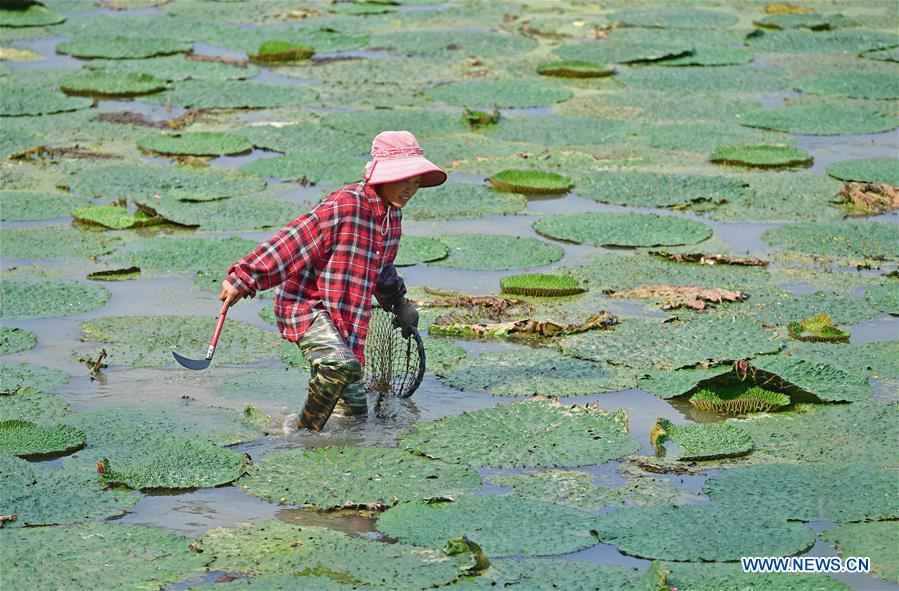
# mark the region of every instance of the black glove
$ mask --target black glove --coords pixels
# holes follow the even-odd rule
[[[393,321],[393,326],[402,328],[402,334],[403,338],[410,338],[412,326],[417,328],[419,319],[419,312],[405,297],[401,297],[401,299],[392,306],[392,310],[396,316]]]

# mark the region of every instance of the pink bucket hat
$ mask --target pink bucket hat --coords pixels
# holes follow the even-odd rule
[[[371,185],[383,184],[422,175],[420,187],[431,187],[443,184],[448,177],[444,171],[424,157],[423,152],[413,134],[407,131],[383,131],[373,139],[371,153],[372,159],[366,166],[364,180]]]

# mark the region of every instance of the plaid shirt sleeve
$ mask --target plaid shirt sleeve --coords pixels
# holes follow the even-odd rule
[[[302,269],[314,265],[330,251],[335,231],[334,223],[337,219],[331,207],[318,207],[312,211],[296,219],[283,230],[229,268],[227,281],[244,296],[254,297],[257,291],[265,290],[282,283],[292,276],[296,276]]]

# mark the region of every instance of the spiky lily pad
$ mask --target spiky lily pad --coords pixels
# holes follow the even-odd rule
[[[775,70],[766,70],[736,66],[721,66],[712,68],[634,68],[619,74],[615,77],[628,86],[639,89],[672,92],[678,89],[682,92],[697,93],[729,93],[773,91],[785,87],[789,80],[781,73]]]
[[[227,109],[268,108],[307,105],[315,99],[315,93],[310,89],[298,86],[283,86],[237,81],[197,80],[189,80],[176,83],[172,89],[146,97],[145,101],[160,104],[170,104],[181,107],[197,109]]]
[[[441,235],[436,238],[448,247],[450,255],[431,264],[435,266],[476,270],[497,270],[548,265],[561,259],[564,254],[563,248],[535,239],[512,236],[481,234],[458,234],[454,235]]]
[[[823,103],[805,104],[754,110],[741,113],[738,120],[741,125],[804,135],[872,134],[892,130],[898,126],[895,118],[868,109]]]
[[[23,588],[34,589],[58,589],[75,588],[87,591],[101,591],[112,588],[159,588],[167,582],[179,581],[189,574],[202,572],[209,559],[189,549],[189,540],[160,528],[114,523],[92,523],[63,527],[22,528],[1,532],[0,559],[7,565],[4,569],[4,576]],[[101,577],[97,577],[98,569],[109,570]],[[104,568],[112,564],[118,565],[114,568]]]
[[[35,333],[18,328],[0,327],[0,355],[5,355],[15,353],[33,348],[37,343],[37,339]]]
[[[394,264],[398,266],[407,266],[427,262],[437,261],[446,257],[448,253],[448,247],[440,240],[433,238],[408,235],[404,235],[401,240],[400,246]]]
[[[255,465],[239,483],[248,493],[279,504],[298,505],[324,509],[363,506],[379,508],[410,500],[452,497],[472,491],[480,485],[480,476],[469,468],[420,457],[397,449],[331,446],[309,450],[287,450],[267,455],[262,462]]]
[[[66,193],[43,193],[19,191],[0,191],[0,221],[26,221],[51,219],[67,215],[73,208],[89,203],[86,199],[73,196]]]
[[[452,82],[434,87],[426,91],[427,96],[435,100],[458,106],[481,107],[517,108],[546,106],[564,101],[572,97],[572,91],[558,86],[538,81],[510,80],[497,80],[495,81],[472,81]]]
[[[403,210],[403,219],[420,220],[470,218],[492,215],[501,215],[516,214],[524,210],[528,202],[524,196],[517,194],[507,194],[491,190],[481,185],[461,183],[449,183],[442,186],[419,191]]]
[[[90,70],[99,70],[111,73],[126,74],[148,73],[159,79],[167,81],[180,81],[189,79],[216,80],[241,79],[251,78],[259,74],[260,70],[256,65],[246,64],[242,67],[236,65],[220,62],[191,60],[182,54],[166,56],[155,57],[144,59],[110,60],[95,59],[85,63],[84,67]]]
[[[25,8],[13,7],[0,9],[0,21],[3,27],[38,27],[56,24],[63,22],[66,18],[38,3],[29,5],[25,4]]]
[[[245,138],[238,135],[218,132],[194,132],[181,134],[158,134],[145,137],[138,141],[138,148],[164,154],[183,154],[201,156],[214,156],[238,154],[252,150],[252,144]]]
[[[578,195],[601,202],[640,207],[664,207],[700,201],[716,202],[733,200],[747,193],[747,183],[741,180],[718,176],[708,176],[632,171],[602,171],[585,175],[578,183]]]
[[[716,29],[727,28],[737,24],[738,20],[737,16],[725,12],[684,8],[657,8],[642,10],[637,9],[617,11],[609,15],[609,19],[633,27],[690,29]]]
[[[56,52],[81,58],[96,58],[133,59],[188,52],[192,47],[192,43],[182,41],[174,39],[158,38],[149,38],[122,36],[85,36],[61,43],[56,46]]]
[[[486,178],[495,188],[501,191],[528,194],[565,194],[574,186],[570,178],[555,173],[529,170],[505,170]]]
[[[790,556],[813,546],[815,534],[801,523],[789,522],[778,514],[768,514],[749,506],[724,506],[713,504],[693,505],[632,508],[622,509],[601,515],[597,520],[597,528],[601,541],[617,546],[621,552],[638,557],[680,561],[736,561],[742,556]]]
[[[753,368],[778,376],[788,384],[781,384],[775,380],[770,383],[789,393],[795,388],[802,392],[813,395],[823,401],[832,402],[854,402],[870,398],[874,393],[873,387],[865,380],[823,363],[816,363],[785,356],[775,355],[773,356],[759,356],[749,362]],[[753,379],[758,383],[765,384],[768,377],[763,374]]]
[[[857,160],[844,160],[830,165],[826,168],[828,174],[839,179],[875,183],[884,183],[899,187],[899,172],[895,159],[859,159]]]
[[[376,526],[383,533],[417,545],[441,548],[450,537],[465,536],[480,545],[489,556],[523,555],[551,555],[568,553],[595,545],[597,541],[593,532],[594,518],[589,514],[578,510],[549,503],[523,499],[512,496],[467,496],[451,503],[414,501],[393,507],[379,518]]]
[[[623,390],[633,386],[636,381],[633,373],[599,363],[563,357],[556,352],[548,349],[525,350],[521,351],[487,352],[461,363],[445,375],[445,382],[452,387],[462,390],[485,390],[500,396],[525,396],[538,395],[560,397],[583,395]]]
[[[768,412],[778,410],[789,405],[791,401],[789,396],[782,393],[770,391],[757,386],[750,386],[745,384],[717,385],[702,386],[689,400],[694,407],[705,410],[730,414],[744,414],[754,412]]]
[[[741,47],[707,47],[699,46],[692,54],[679,57],[664,59],[654,63],[659,66],[722,66],[746,64],[754,60],[754,51]]]
[[[784,168],[807,167],[812,165],[813,159],[806,151],[799,148],[777,145],[747,145],[722,148],[715,150],[710,157],[710,161],[715,163],[758,168]]]
[[[734,318],[705,318],[695,322],[666,323],[633,321],[620,323],[613,331],[592,331],[564,338],[560,341],[563,353],[585,359],[605,361],[637,368],[667,368],[674,369],[698,364],[702,362],[720,362],[747,358],[757,354],[777,352],[781,344],[771,340],[771,336],[757,320]]]
[[[859,72],[848,70],[850,71],[834,71],[801,78],[795,82],[795,88],[805,93],[813,94],[876,99],[894,99],[899,98],[899,83],[897,83],[896,76],[885,72]]]
[[[889,279],[886,283],[872,287],[865,292],[865,298],[872,307],[877,310],[895,316],[899,315],[899,282]]]
[[[582,288],[576,279],[570,276],[543,274],[517,274],[501,278],[500,283],[502,293],[543,297],[554,297],[572,295],[582,293],[587,290]]]
[[[806,521],[855,521],[889,519],[899,517],[899,501],[895,494],[895,473],[890,469],[862,464],[819,465],[805,464],[768,464],[723,471],[710,477],[704,485],[704,490],[714,501],[730,507],[750,508],[759,514]]]
[[[625,567],[575,560],[509,558],[492,560],[489,568],[473,577],[464,577],[457,582],[445,588],[449,590],[492,591],[498,589],[518,589],[522,591],[537,591],[556,588],[572,591],[627,591],[645,588],[640,586],[644,579],[639,572]]]
[[[0,422],[0,452],[11,455],[23,457],[30,457],[66,454],[81,448],[85,445],[85,437],[84,433],[73,427],[65,425],[40,425],[24,420],[15,419]]]
[[[539,64],[537,68],[537,72],[542,75],[569,78],[591,78],[611,76],[615,71],[615,69],[596,62],[571,60],[573,61],[564,61],[548,62]]]
[[[4,500],[4,512],[16,514],[18,519],[4,524],[4,528],[75,523],[79,521],[98,520],[120,514],[134,505],[140,499],[138,494],[117,489],[108,490],[98,482],[96,475],[65,469],[60,470],[43,468],[39,465],[0,453],[0,494]]]
[[[899,35],[890,32],[848,28],[831,31],[815,32],[797,29],[778,31],[769,31],[757,30],[746,37],[746,43],[751,47],[779,53],[808,53],[847,52],[858,53],[869,50],[893,47],[899,44]]]
[[[93,102],[91,98],[70,96],[61,92],[35,86],[15,86],[5,83],[3,92],[0,96],[0,117],[11,117],[31,115],[39,115],[79,110],[92,106]]]
[[[894,542],[899,536],[899,522],[893,521],[885,522],[845,524],[828,529],[822,533],[822,538],[834,542],[841,557],[845,559],[850,556],[859,557],[863,556],[871,558],[871,569],[874,575],[879,578],[899,583],[899,562],[896,555]]]
[[[121,239],[94,232],[88,232],[62,227],[44,227],[41,231],[41,241],[34,241],[34,232],[32,228],[11,228],[2,230],[2,240],[0,240],[0,252],[4,258],[15,259],[57,259],[95,256],[111,252]]]
[[[817,342],[849,342],[850,333],[840,329],[834,325],[833,321],[827,314],[821,314],[798,321],[788,323],[788,333],[790,337],[797,340]]]
[[[811,13],[807,14],[771,14],[755,21],[754,24],[768,29],[799,29],[822,30],[850,26],[855,23],[848,17],[840,13],[824,14]]]
[[[846,405],[799,405],[797,411],[755,417],[739,422],[740,426],[749,431],[755,444],[754,456],[762,455],[790,462],[806,462],[830,464],[855,463],[871,466],[890,463],[895,453],[895,442],[899,434],[899,423],[896,419],[897,405],[864,401]],[[830,348],[840,345],[825,345]]]
[[[137,200],[153,198],[157,194],[187,201],[207,201],[255,193],[265,188],[265,181],[259,177],[227,171],[198,169],[186,167],[156,166],[142,165],[113,165],[98,167],[88,167],[77,171],[67,179],[71,193],[92,197],[123,198]]]
[[[133,449],[128,452],[110,452],[102,478],[108,484],[121,485],[140,490],[199,488],[217,486],[234,481],[245,472],[246,454],[219,447],[211,443],[195,437],[181,438],[166,435],[153,439],[144,439],[140,450]]]
[[[589,212],[588,213],[550,216],[544,217],[533,224],[534,229],[540,234],[552,238],[578,243],[587,243],[596,246],[650,246],[691,244],[703,241],[712,236],[712,229],[702,223],[674,216],[660,216],[656,214]]]
[[[158,317],[109,317],[93,319],[82,324],[82,328],[87,336],[107,350],[108,355],[106,362],[111,365],[128,365],[136,367],[166,367],[175,363],[170,350],[181,351],[188,355],[195,350],[197,356],[208,348],[208,333],[212,334],[215,324],[215,317],[162,316]],[[216,353],[216,363],[241,364],[263,359],[272,360],[280,359],[280,338],[276,333],[259,329],[238,321],[228,321],[223,329]],[[165,343],[166,347],[160,347],[158,343]]]
[[[334,578],[389,588],[416,591],[447,583],[455,579],[475,563],[473,557],[462,555],[448,556],[441,551],[421,548],[404,544],[387,544],[367,540],[322,527],[296,527],[280,521],[269,521],[236,529],[215,529],[200,539],[206,554],[215,557],[209,568],[266,575],[323,572]]]
[[[364,161],[352,159],[340,154],[325,153],[318,155],[297,154],[274,158],[266,158],[252,161],[240,168],[241,172],[266,177],[288,180],[298,180],[303,179],[309,183],[316,184],[322,182],[347,183],[361,180],[364,169]]]
[[[26,386],[43,391],[52,391],[67,383],[71,377],[67,374],[54,369],[37,366],[25,363],[19,363],[8,361],[0,361],[0,394],[9,394],[21,387]]]
[[[600,463],[632,453],[638,448],[637,443],[627,438],[627,416],[623,411],[607,412],[595,407],[574,406],[568,407],[553,401],[535,400],[496,406],[430,422],[416,422],[417,433],[400,437],[401,447],[451,462],[480,466],[507,467],[567,467]]]
[[[762,238],[770,245],[777,248],[812,254],[870,258],[885,258],[893,260],[899,258],[899,244],[896,239],[896,228],[894,224],[880,222],[848,221],[843,222],[803,223],[786,225],[765,231]]]
[[[205,230],[249,230],[269,228],[282,228],[304,212],[296,204],[281,200],[252,197],[238,197],[207,202],[186,202],[170,197],[165,197],[158,199],[148,199],[137,202],[142,210],[154,213],[164,219],[180,225],[199,227]]]
[[[743,572],[742,566],[739,562],[729,563],[709,563],[672,562],[664,564],[669,572],[666,581],[668,585],[680,589],[689,589],[693,591],[719,591],[723,589],[740,589],[746,591],[750,589],[791,589],[791,591],[850,591],[851,587],[830,577],[820,574],[808,574],[792,572],[777,573]]]
[[[225,238],[187,238],[160,236],[132,243],[127,249],[118,252],[112,258],[116,261],[126,264],[139,266],[143,269],[158,269],[170,271],[180,271],[217,268],[223,273],[229,266],[254,250],[259,245],[252,241],[237,237]]]
[[[149,74],[142,73],[124,74],[99,71],[90,72],[77,74],[63,80],[60,85],[61,90],[71,95],[90,96],[126,97],[150,94],[164,90],[167,86],[166,82]]]
[[[680,449],[675,455],[677,460],[686,461],[708,460],[745,455],[752,450],[752,440],[747,432],[733,424],[692,424],[676,425],[665,419],[658,419],[651,433],[651,441],[658,455],[666,455],[668,440],[673,441]]]
[[[28,280],[24,281],[0,280],[0,318],[44,318],[77,314],[103,307],[110,297],[109,291],[104,286],[77,283],[66,281],[50,281]]]
[[[39,391],[32,387],[26,386],[13,391],[11,394],[0,396],[0,421],[21,420],[37,421],[43,423],[49,423],[55,421],[63,416],[68,405],[57,396]]]
[[[165,221],[157,216],[153,216],[140,211],[132,213],[125,207],[113,205],[87,205],[71,211],[72,217],[76,220],[88,224],[111,229],[123,229],[143,227],[161,224]]]
[[[718,376],[731,370],[731,365],[721,365],[708,368],[695,367],[672,370],[658,370],[646,372],[643,378],[639,380],[637,386],[641,389],[650,393],[660,398],[667,399],[682,395],[693,390],[700,381]]]

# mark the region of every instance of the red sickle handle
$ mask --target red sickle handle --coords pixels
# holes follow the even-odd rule
[[[213,356],[222,328],[226,318],[229,306],[227,302],[226,302],[221,309],[217,324],[211,339],[209,348],[207,352],[206,359],[211,360]]]

